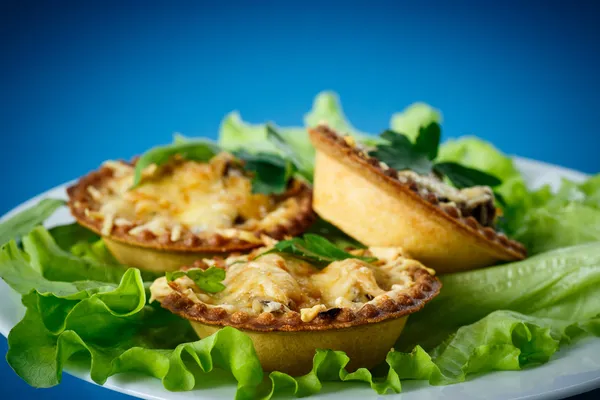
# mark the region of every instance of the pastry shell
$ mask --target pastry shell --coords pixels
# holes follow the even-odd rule
[[[397,172],[365,154],[326,126],[322,125],[309,131],[311,140],[316,149],[313,203],[314,210],[323,218],[364,244],[370,246],[400,246],[413,257],[440,273],[445,273],[484,267],[503,261],[521,260],[526,256],[526,250],[522,245],[489,227],[483,226],[473,217],[462,218],[456,207],[442,207],[434,196],[423,196],[415,182],[399,180]]]
[[[387,296],[375,305],[368,302],[358,310],[346,308],[333,308],[319,313],[315,318],[308,322],[302,321],[299,313],[294,311],[278,313],[264,312],[254,315],[239,311],[232,313],[220,307],[209,307],[201,302],[195,302],[185,295],[184,290],[175,281],[169,284],[173,292],[160,300],[162,307],[190,321],[194,329],[201,338],[207,337],[225,326],[230,326],[241,330],[251,338],[262,366],[267,371],[280,371],[295,375],[306,374],[312,367],[312,360],[317,349],[330,349],[343,351],[351,358],[347,369],[354,370],[360,367],[372,368],[382,362],[400,335],[409,315],[420,310],[440,291],[441,283],[428,269],[420,267],[410,267],[406,269],[415,283],[394,298]]]
[[[225,256],[233,252],[246,252],[264,245],[260,238],[264,235],[276,239],[302,234],[314,221],[315,217],[311,207],[312,199],[312,190],[308,185],[297,179],[290,180],[286,193],[276,196],[278,203],[291,198],[298,207],[298,212],[269,229],[243,232],[252,234],[252,241],[235,236],[227,237],[217,233],[203,237],[188,231],[183,234],[181,240],[172,241],[169,234],[158,236],[147,230],[137,235],[127,233],[138,225],[134,223],[126,226],[115,226],[108,235],[102,233],[102,221],[90,215],[89,210],[93,210],[99,206],[98,202],[90,195],[88,187],[99,188],[113,177],[113,170],[103,165],[101,168],[88,174],[67,189],[69,210],[78,223],[100,235],[115,258],[122,264],[158,273],[176,270],[183,265],[191,265],[196,260],[218,256]],[[131,165],[135,163],[125,163]]]

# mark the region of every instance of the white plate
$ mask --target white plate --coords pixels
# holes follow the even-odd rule
[[[386,396],[385,399],[419,400],[444,398],[451,399],[554,399],[570,396],[600,387],[600,340],[592,337],[561,349],[547,364],[523,371],[505,371],[487,374],[457,385],[433,387],[424,382],[403,382],[403,394]],[[211,374],[206,381],[198,384],[197,390],[190,392],[168,392],[162,386],[159,380],[141,376],[127,375],[116,376],[109,379],[105,386],[116,391],[147,399],[195,399],[232,398],[236,390],[232,380],[223,379],[222,374]],[[516,158],[517,166],[523,173],[531,188],[547,183],[557,189],[562,178],[578,181],[585,179],[585,175],[575,171],[531,160]],[[24,314],[24,309],[20,302],[20,297],[7,286],[4,281],[0,281],[0,332],[5,336]],[[341,399],[348,400],[381,398],[366,385],[358,383],[326,383],[318,398]],[[9,212],[3,219],[32,205],[44,197],[65,198],[66,183],[40,195]],[[46,222],[48,227],[73,221],[67,210],[61,210]],[[67,368],[69,373],[81,379],[91,382],[87,370],[70,364]]]

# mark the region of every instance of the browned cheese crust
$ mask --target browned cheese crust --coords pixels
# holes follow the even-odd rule
[[[284,332],[309,331],[319,331],[345,328],[384,321],[390,319],[399,318],[419,311],[433,298],[440,292],[441,282],[424,268],[410,267],[409,272],[414,284],[395,299],[387,298],[376,306],[368,303],[357,311],[347,308],[333,308],[319,313],[315,318],[308,322],[302,321],[300,313],[293,311],[278,313],[264,312],[255,316],[242,311],[231,313],[220,307],[208,307],[202,303],[196,303],[183,294],[179,285],[173,281],[168,285],[175,291],[160,301],[163,307],[188,320],[210,325],[223,326],[231,326],[236,328],[254,331],[267,332],[279,331]]]
[[[183,230],[177,240],[173,240],[170,232],[158,236],[147,229],[136,235],[128,233],[133,229],[143,224],[143,221],[133,221],[129,224],[121,226],[116,225],[111,229],[110,236],[102,233],[103,221],[93,216],[93,212],[98,210],[101,204],[93,198],[88,188],[101,188],[113,178],[113,169],[103,165],[101,168],[82,177],[78,182],[67,189],[69,199],[68,203],[71,213],[79,224],[101,235],[108,237],[114,241],[139,247],[183,253],[223,253],[248,251],[263,244],[257,241],[249,241],[239,237],[226,237],[218,233],[206,234],[195,234],[189,230]],[[294,179],[289,182],[288,190],[280,195],[271,195],[277,205],[290,198],[297,203],[298,212],[288,219],[268,229],[250,231],[256,239],[264,235],[277,239],[297,235],[305,231],[314,222],[315,216],[311,208],[312,200],[312,190],[306,183]],[[129,162],[119,161],[125,164],[133,166],[135,162]]]

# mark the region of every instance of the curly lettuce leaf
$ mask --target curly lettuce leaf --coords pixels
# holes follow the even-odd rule
[[[584,193],[585,197],[583,200],[583,204],[600,210],[600,174],[597,174],[589,179],[578,187]]]
[[[302,128],[289,128],[273,127],[279,135],[274,139],[269,137],[267,124],[250,124],[243,121],[238,112],[232,112],[225,117],[220,126],[218,143],[224,149],[228,151],[235,151],[244,150],[254,154],[258,153],[275,154],[285,157],[288,151],[294,152],[294,160],[300,174],[311,182],[314,170],[314,149],[309,139],[307,131]],[[284,143],[286,148],[282,149]]]
[[[47,198],[42,200],[34,206],[22,211],[0,223],[0,246],[8,242],[12,239],[16,239],[30,232],[35,226],[40,225],[48,218],[59,208],[65,205],[65,201],[63,200]]]
[[[585,333],[600,335],[600,319],[596,318],[582,322],[534,317],[510,311],[496,311],[474,323],[460,328],[446,340],[428,353],[420,346],[416,346],[411,353],[389,352],[387,361],[396,372],[401,380],[426,380],[433,385],[443,385],[463,382],[470,375],[499,370],[519,370],[526,367],[547,362],[559,348],[561,344],[574,339]]]
[[[569,321],[585,321],[600,315],[600,242],[596,242],[552,251],[517,262],[483,269],[445,275],[440,277],[443,284],[443,290],[425,309],[411,316],[399,342],[401,348],[410,349],[417,343],[428,349],[434,347],[462,326],[476,322],[490,313],[499,310],[510,310],[534,316]],[[445,318],[436,318],[442,314]]]
[[[129,270],[118,287],[104,292],[82,293],[78,300],[34,292],[24,297],[27,313],[25,318],[14,328],[9,337],[10,350],[7,359],[16,372],[34,387],[46,387],[58,384],[66,361],[75,354],[85,354],[91,359],[90,373],[93,380],[101,385],[110,376],[125,372],[136,372],[160,379],[166,389],[174,391],[191,390],[216,367],[230,372],[238,383],[237,399],[270,398],[275,394],[288,393],[301,397],[318,393],[327,381],[359,381],[368,383],[377,393],[401,392],[401,380],[412,379],[426,380],[435,385],[463,382],[468,375],[497,370],[515,370],[548,361],[562,343],[584,332],[600,334],[600,325],[597,319],[578,323],[528,316],[506,311],[498,311],[471,325],[462,327],[448,339],[429,353],[417,346],[411,353],[390,352],[387,357],[387,373],[377,378],[363,367],[350,374],[345,368],[349,360],[343,352],[319,349],[314,357],[312,370],[304,376],[295,377],[279,372],[269,374],[270,385],[264,386],[262,370],[251,341],[246,335],[232,328],[224,328],[206,339],[178,345],[169,350],[169,343],[148,340],[154,327],[148,321],[163,316],[143,303],[144,293],[140,276],[136,270]],[[172,321],[159,320],[161,328],[170,328]],[[171,339],[163,334],[177,331],[169,329],[157,337]]]
[[[262,398],[267,399],[271,398],[274,394],[283,393],[289,393],[298,397],[306,397],[320,392],[325,381],[339,381],[343,382],[354,381],[358,381],[367,383],[379,394],[384,394],[390,392],[401,393],[401,384],[394,369],[388,367],[388,371],[386,375],[381,377],[375,378],[371,372],[365,368],[360,368],[350,374],[345,368],[350,360],[344,352],[329,350],[317,350],[313,360],[313,368],[308,374],[295,378],[287,374],[277,371],[269,373],[269,378],[271,382],[271,389]]]
[[[28,235],[23,238],[23,246],[30,259],[30,264],[48,279],[58,281],[68,281],[89,280],[115,283],[119,282],[127,268],[117,263],[104,247],[104,243],[100,241],[93,244],[81,241],[70,248],[76,250],[75,254],[61,249],[50,234],[42,227],[37,227]]]
[[[45,277],[38,267],[30,263],[29,255],[22,251],[17,245],[15,241],[11,241],[3,246],[0,250],[0,276],[12,289],[21,294],[27,294],[33,289],[37,290],[41,293],[53,293],[63,296],[74,295],[84,290],[93,292],[107,286],[106,282],[101,282],[89,280],[81,281],[53,281]],[[43,270],[53,270],[51,267]]]
[[[62,249],[68,251],[75,245],[79,243],[92,243],[100,240],[102,238],[92,231],[79,225],[78,223],[74,222],[74,223],[52,227],[48,231],[58,246]]]
[[[596,175],[580,185],[564,179],[560,188],[555,195],[547,185],[534,192],[519,205],[506,221],[509,233],[516,239],[524,243],[530,253],[535,254],[557,248],[595,241],[600,241],[600,175]]]
[[[393,131],[401,133],[408,137],[411,141],[415,142],[419,134],[420,128],[432,124],[430,123],[442,124],[442,116],[439,110],[432,107],[425,103],[417,102],[419,103],[414,103],[405,108],[402,112],[394,113],[391,118],[390,123],[390,127]]]
[[[305,125],[310,128],[316,127],[320,124],[325,123],[332,129],[341,134],[348,134],[359,137],[368,135],[368,134],[360,132],[350,123],[344,113],[338,96],[335,92],[327,91],[322,91],[314,98],[312,109],[304,117]]]
[[[221,147],[226,150],[231,151],[242,149],[250,149],[254,152],[277,153],[277,149],[274,143],[267,140],[267,134],[266,125],[260,124],[252,124],[244,122],[241,118],[239,112],[235,111],[225,116],[219,129],[219,135],[218,142]]]
[[[304,123],[307,128],[313,128],[323,123],[327,124],[330,128],[343,135],[347,134],[366,144],[372,145],[380,142],[379,138],[370,134],[358,131],[348,120],[344,113],[338,96],[335,92],[327,91],[323,91],[314,98],[312,110],[304,116]]]

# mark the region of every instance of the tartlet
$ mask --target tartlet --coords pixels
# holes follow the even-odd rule
[[[245,332],[252,340],[261,364],[266,371],[282,371],[296,376],[310,371],[316,349],[344,350],[351,359],[348,368],[373,367],[383,361],[402,331],[408,315],[419,310],[440,291],[441,284],[432,271],[416,261],[406,258],[398,248],[371,248],[366,250],[360,250],[361,254],[375,256],[378,260],[370,263],[354,258],[335,261],[320,270],[304,259],[278,253],[262,254],[265,249],[258,249],[249,254],[221,259],[204,260],[185,270],[215,266],[226,269],[223,291],[213,294],[202,291],[187,275],[169,282],[165,277],[157,279],[151,286],[151,301],[158,300],[164,308],[190,321],[197,334],[203,338],[226,326],[232,326]]]
[[[309,131],[311,141],[316,149],[313,204],[314,210],[323,218],[366,245],[373,246],[400,246],[411,255],[439,273],[444,273],[483,267],[499,262],[523,259],[527,254],[523,245],[496,231],[494,225],[496,214],[493,191],[488,187],[475,187],[459,190],[448,185],[435,176],[423,176],[410,171],[397,171],[371,156],[350,137],[341,136],[326,126],[322,125]]]
[[[144,169],[141,183],[132,189],[135,162],[107,161],[98,169],[81,178],[77,183],[67,189],[69,209],[78,223],[101,235],[112,254],[123,264],[155,272],[171,271],[202,258],[234,252],[245,252],[264,245],[263,236],[279,239],[302,233],[315,219],[311,208],[312,192],[308,185],[298,179],[290,179],[286,192],[278,195],[252,194],[252,174],[243,169],[243,163],[230,154],[222,151],[207,162],[188,161],[176,156],[166,164],[158,167],[154,164]]]

